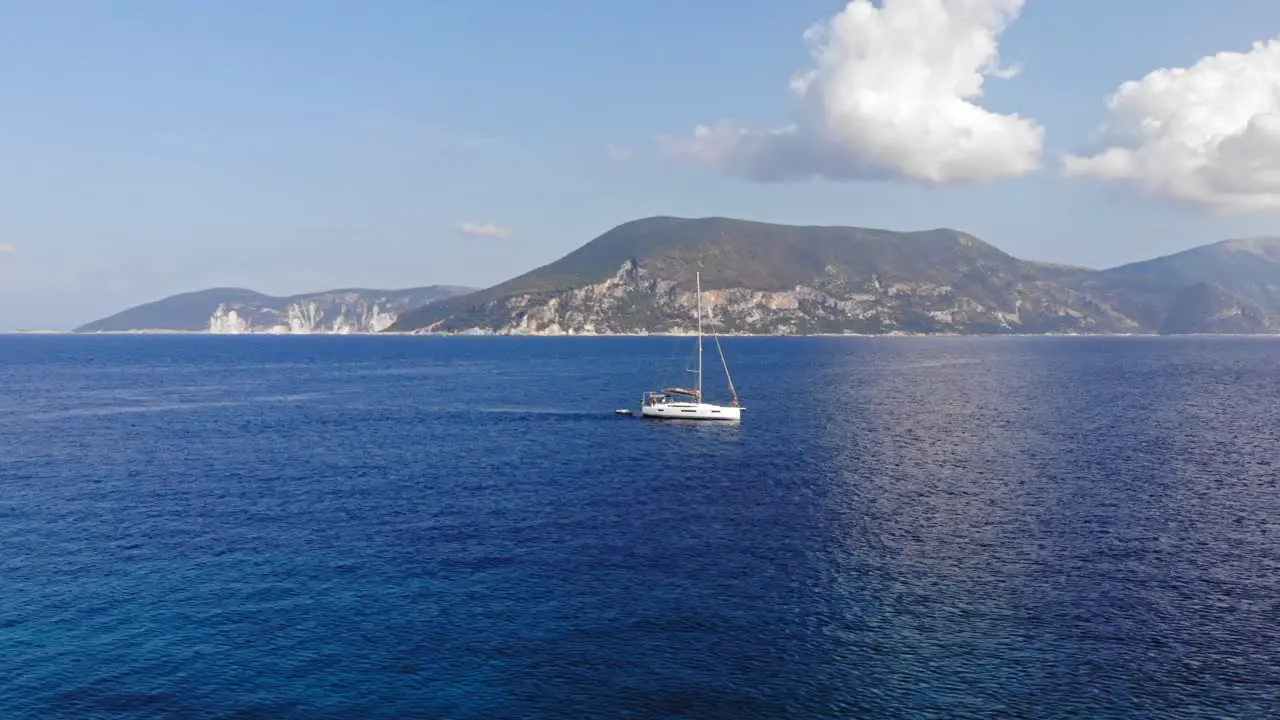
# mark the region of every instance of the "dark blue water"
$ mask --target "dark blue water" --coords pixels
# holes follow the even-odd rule
[[[727,339],[724,346],[749,411],[741,426],[671,425],[613,416],[614,407],[633,406],[671,356],[685,357],[688,341],[665,339],[450,339],[410,338],[0,337],[0,716],[7,718],[438,718],[1275,717],[1280,708],[1280,341],[1233,339]]]

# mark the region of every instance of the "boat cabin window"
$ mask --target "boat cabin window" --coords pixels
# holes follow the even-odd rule
[[[694,403],[698,402],[698,395],[696,391],[679,388],[665,390],[661,392],[647,392],[644,396],[644,402],[648,405],[663,405],[675,403]]]

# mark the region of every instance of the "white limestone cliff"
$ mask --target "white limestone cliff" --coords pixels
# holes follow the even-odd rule
[[[370,300],[353,293],[343,293],[290,302],[280,307],[269,307],[244,303],[219,305],[208,320],[208,332],[212,334],[242,334],[259,333],[282,334],[353,334],[381,332],[391,326],[398,317],[398,312],[413,307],[409,301],[394,302],[385,298]]]

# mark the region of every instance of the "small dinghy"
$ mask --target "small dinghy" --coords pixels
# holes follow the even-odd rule
[[[633,415],[633,411],[629,409],[617,409],[614,411],[616,415],[630,416]]]

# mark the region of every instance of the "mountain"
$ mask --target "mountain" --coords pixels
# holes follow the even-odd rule
[[[1105,275],[1122,280],[1146,282],[1167,286],[1184,286],[1205,283],[1216,285],[1245,300],[1255,304],[1270,313],[1280,313],[1280,238],[1255,238],[1223,241],[1150,260],[1129,264],[1106,271]]]
[[[1280,322],[1257,305],[1228,292],[1220,286],[1212,283],[1201,282],[1186,287],[1174,293],[1170,299],[1169,308],[1158,331],[1164,334],[1196,334],[1215,333],[1248,334],[1274,333],[1280,330]]]
[[[690,219],[655,217],[624,223],[554,262],[490,288],[439,302],[401,314],[391,331],[523,334],[689,333],[696,325],[694,272],[701,269],[705,303],[718,331],[763,334],[863,333],[1058,333],[1275,332],[1277,308],[1263,302],[1277,267],[1270,241],[1252,241],[1247,252],[1228,242],[1207,253],[1217,261],[1200,267],[1194,254],[1205,249],[1105,271],[1019,260],[967,233],[949,229],[903,232],[847,227],[799,227],[721,218]],[[1250,255],[1252,263],[1237,263],[1241,253]]]
[[[274,297],[241,288],[218,288],[182,294],[132,308],[77,328],[76,332],[163,331],[183,331],[221,333],[331,333],[378,332],[390,326],[401,312],[473,291],[469,288],[449,286],[431,286],[402,290],[343,289],[283,297]]]

